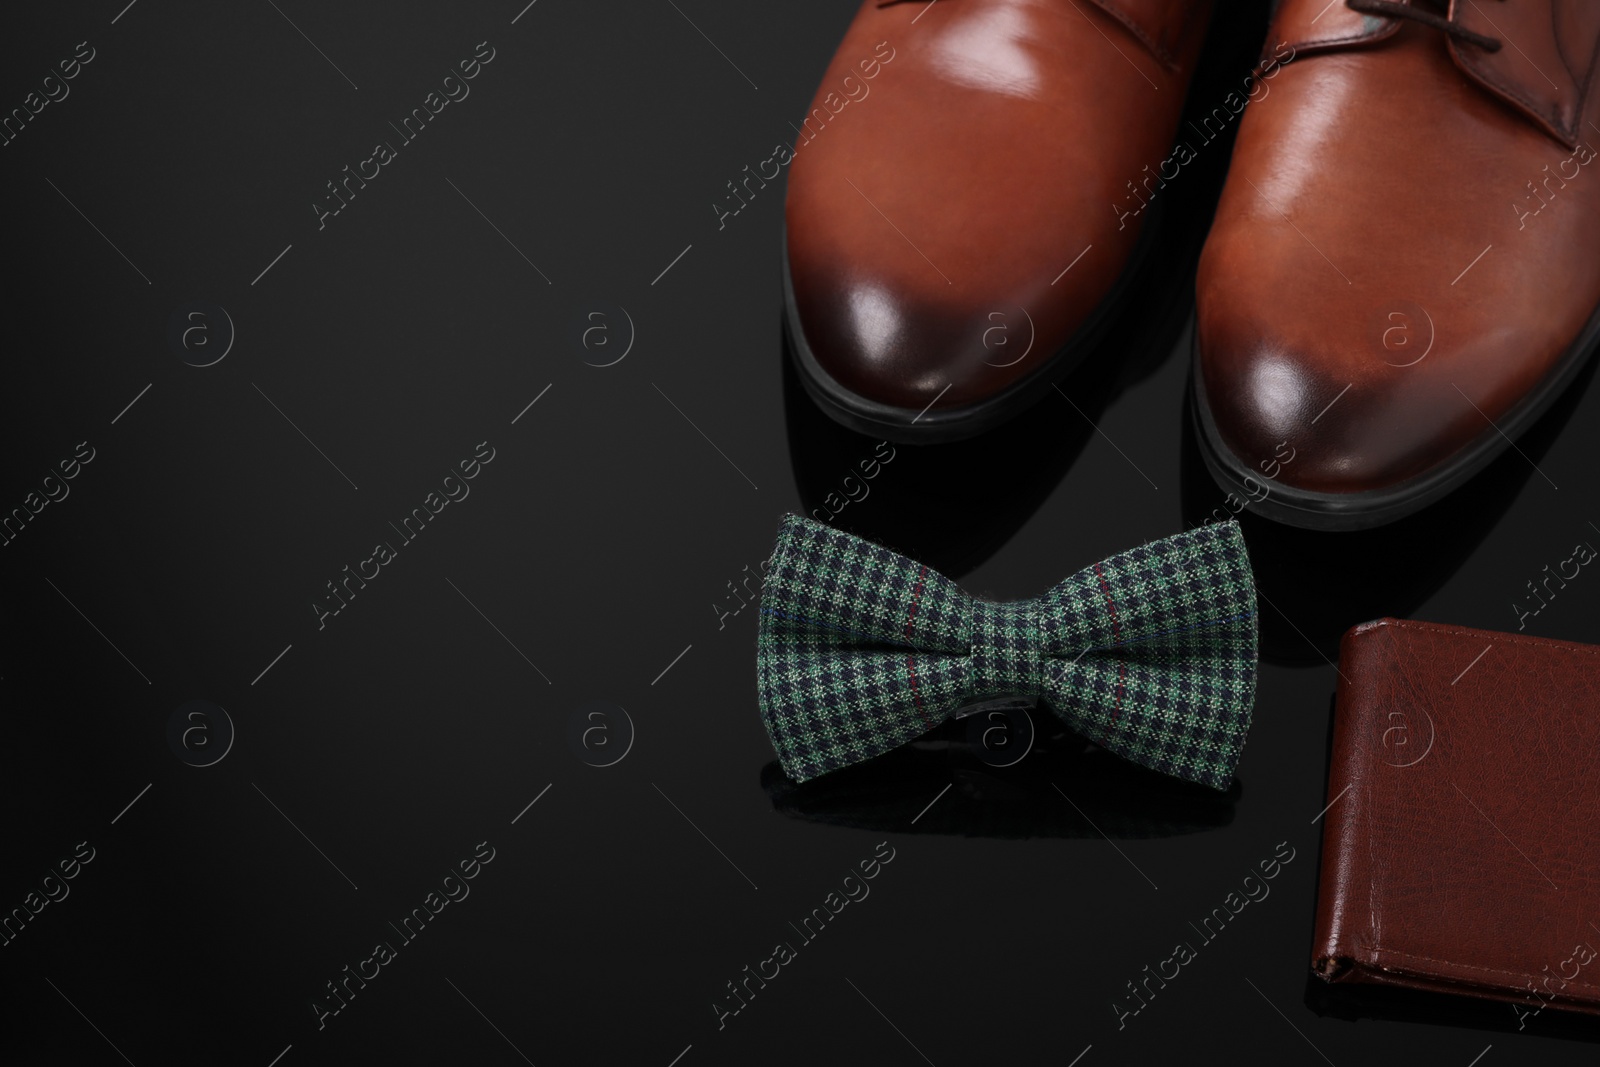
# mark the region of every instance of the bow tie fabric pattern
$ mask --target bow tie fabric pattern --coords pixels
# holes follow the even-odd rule
[[[1256,680],[1257,638],[1254,582],[1239,525],[1232,521],[1202,527],[1129,550],[1084,569],[1033,600],[998,604],[970,597],[938,572],[875,544],[801,516],[787,515],[782,523],[761,599],[756,665],[761,713],[785,774],[798,782],[872,758],[915,739],[968,705],[1001,696],[1039,697],[1076,732],[1131,761],[1164,773],[1224,790],[1230,782],[1250,725]]]

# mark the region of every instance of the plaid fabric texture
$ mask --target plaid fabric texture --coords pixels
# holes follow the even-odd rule
[[[1038,697],[1077,732],[1135,763],[1220,789],[1228,786],[1248,732],[1256,682],[1256,608],[1252,573],[1237,522],[1211,524],[1124,552],[1084,569],[1037,599],[1000,605],[968,597],[948,579],[894,552],[799,515],[785,516],[762,593],[757,651],[760,710],[786,775],[799,782],[868,759],[915,739],[964,706],[996,695]]]

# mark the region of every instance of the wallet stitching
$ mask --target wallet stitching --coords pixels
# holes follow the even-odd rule
[[[1519,637],[1515,635],[1493,631],[1481,631],[1461,629],[1452,629],[1428,623],[1399,619],[1395,619],[1389,624],[1399,628],[1424,631],[1457,636],[1484,636],[1494,638],[1515,644],[1528,645],[1573,653],[1600,655],[1600,649],[1580,645],[1555,639],[1544,639],[1529,637]]]
[[[1522,978],[1531,979],[1537,976],[1525,972],[1509,971],[1503,969],[1464,964],[1449,960],[1393,949],[1379,948],[1379,956],[1387,955],[1410,960],[1417,960],[1440,964],[1453,968],[1475,971],[1511,978]],[[1562,979],[1570,986],[1577,986],[1600,993],[1600,984],[1570,979]]]
[[[1523,637],[1495,632],[1454,629],[1424,622],[1400,619],[1394,619],[1387,624],[1397,629],[1417,630],[1455,636],[1481,636],[1489,632],[1510,643],[1592,655],[1600,654],[1600,650],[1551,639]],[[1536,976],[1528,973],[1466,964],[1396,949],[1380,947],[1377,951],[1380,958],[1385,955],[1406,960],[1424,961],[1462,970],[1475,971],[1502,977],[1532,980]],[[1600,984],[1572,979],[1563,979],[1567,986],[1574,986],[1600,994]]]
[[[1369,915],[1369,929],[1375,945],[1382,944],[1382,929],[1380,925],[1378,898],[1382,891],[1382,887],[1377,879],[1369,877],[1367,888],[1367,904]],[[1364,804],[1361,810],[1365,823],[1362,828],[1361,833],[1367,847],[1367,870],[1371,872],[1377,869],[1376,853],[1377,849],[1376,836],[1372,831],[1370,812]],[[1390,633],[1388,651],[1389,657],[1394,658],[1396,641],[1394,635]],[[1358,792],[1358,796],[1364,794],[1364,790]]]

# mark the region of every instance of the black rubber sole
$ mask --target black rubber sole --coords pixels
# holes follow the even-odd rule
[[[1551,374],[1496,423],[1487,424],[1479,436],[1439,466],[1390,487],[1353,493],[1322,493],[1286,486],[1245,465],[1223,442],[1210,412],[1200,366],[1197,329],[1191,347],[1190,398],[1197,427],[1201,455],[1208,470],[1221,489],[1239,494],[1251,510],[1273,521],[1311,530],[1344,532],[1386,525],[1416,512],[1454,492],[1497,458],[1553,405],[1600,346],[1600,310],[1599,306]],[[1265,490],[1267,496],[1257,501],[1255,497]]]
[[[1043,398],[1053,385],[1074,370],[1104,337],[1113,321],[1126,304],[1160,231],[1164,204],[1152,203],[1134,250],[1110,291],[1072,338],[1031,373],[990,398],[966,406],[942,408],[930,406],[921,411],[896,407],[865,398],[842,385],[818,363],[806,338],[795,300],[787,252],[786,230],[782,249],[784,322],[789,349],[806,393],[830,418],[856,432],[908,444],[942,443],[974,437],[1000,425]]]

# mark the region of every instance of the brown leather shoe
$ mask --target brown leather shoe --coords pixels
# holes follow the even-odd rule
[[[1195,397],[1205,457],[1213,475],[1273,519],[1318,529],[1360,528],[1398,519],[1450,492],[1496,456],[1551,403],[1595,348],[1600,321],[1600,170],[1592,144],[1600,144],[1600,4],[1589,0],[1455,0],[1450,5],[1372,0],[1283,0],[1267,42],[1275,54],[1291,53],[1267,95],[1243,115],[1226,187],[1198,270]]]
[[[797,138],[787,192],[786,318],[794,355],[807,390],[833,417],[857,430],[901,440],[943,440],[978,433],[1037,399],[1084,351],[1124,283],[1162,166],[1175,167],[1169,149],[1211,8],[1209,0],[941,0],[931,3],[866,0],[833,58]]]

